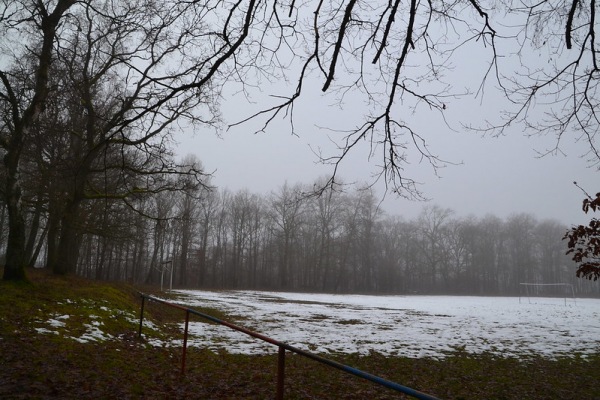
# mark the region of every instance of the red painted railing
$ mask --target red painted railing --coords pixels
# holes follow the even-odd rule
[[[189,318],[190,314],[196,315],[205,319],[230,328],[279,347],[278,348],[278,364],[277,387],[276,400],[283,400],[285,373],[285,350],[290,351],[321,363],[375,383],[393,390],[410,396],[418,399],[429,400],[438,400],[437,398],[410,388],[337,362],[325,358],[305,351],[263,335],[212,316],[184,306],[166,301],[146,294],[141,294],[142,301],[141,308],[139,330],[138,334],[141,338],[144,314],[144,307],[146,299],[185,311],[185,321],[181,372],[185,373]]]

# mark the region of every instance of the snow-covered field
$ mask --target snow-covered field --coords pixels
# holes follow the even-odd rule
[[[470,353],[490,352],[498,355],[525,357],[529,355],[539,355],[551,358],[576,354],[585,355],[600,352],[600,299],[567,299],[537,298],[493,297],[417,296],[375,296],[308,294],[243,291],[178,291],[181,297],[179,302],[189,307],[213,307],[238,317],[230,322],[269,336],[281,342],[317,353],[356,353],[367,354],[373,351],[386,355],[442,358],[450,352],[460,350]],[[197,318],[191,318],[188,345],[225,350],[232,353],[258,354],[276,352],[277,348],[223,326],[197,322]]]

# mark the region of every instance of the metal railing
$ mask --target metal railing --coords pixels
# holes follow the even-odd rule
[[[370,381],[393,390],[410,396],[418,399],[427,400],[440,400],[435,397],[357,369],[311,353],[239,326],[193,309],[145,294],[140,293],[142,299],[139,329],[138,334],[141,338],[144,314],[144,305],[146,299],[185,311],[185,322],[182,359],[181,372],[185,373],[189,320],[190,313],[196,315],[205,319],[243,333],[269,343],[278,347],[278,364],[276,400],[283,400],[285,373],[285,350],[289,351],[353,375]]]

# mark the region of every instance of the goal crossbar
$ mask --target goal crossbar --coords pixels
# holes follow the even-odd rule
[[[574,289],[573,284],[567,283],[519,283],[526,288],[526,295],[531,303],[530,299],[529,288],[531,286],[535,287],[538,286],[561,286],[565,287],[565,291],[563,292],[563,296],[566,306],[568,294],[568,288],[570,288],[570,298],[575,299]],[[521,304],[521,293],[519,290],[519,301]]]

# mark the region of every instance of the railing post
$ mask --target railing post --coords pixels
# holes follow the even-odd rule
[[[142,333],[143,319],[144,311],[145,297],[146,296],[142,295],[142,299],[140,316],[140,320],[138,333],[138,337],[141,338]]]
[[[186,359],[186,355],[187,343],[188,335],[189,317],[190,313],[188,308],[186,311],[185,327],[184,332],[183,346],[182,355],[182,362],[181,373],[183,374],[185,373]]]
[[[285,367],[285,348],[279,345],[278,358],[278,366],[277,385],[277,389],[276,400],[283,400],[284,396],[284,389]]]

